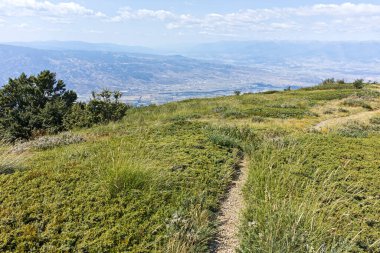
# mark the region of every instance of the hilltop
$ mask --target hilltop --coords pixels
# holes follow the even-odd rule
[[[379,192],[380,178],[380,86],[367,84],[364,89],[356,89],[350,84],[338,85],[323,85],[292,91],[272,91],[206,99],[194,99],[160,105],[129,109],[122,121],[93,127],[13,145],[3,144],[0,149],[0,252],[209,252],[217,249],[220,235],[220,210],[230,189],[239,176],[242,164],[246,167],[247,178],[242,189],[244,202],[238,214],[239,226],[233,230],[238,233],[239,248],[241,252],[380,252]]]

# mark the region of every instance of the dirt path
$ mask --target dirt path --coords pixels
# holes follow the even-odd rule
[[[346,123],[351,120],[365,120],[375,115],[380,113],[380,110],[375,110],[377,111],[368,111],[355,114],[343,117],[340,117],[328,119],[320,122],[312,128],[319,131],[325,128],[328,128],[345,124]]]
[[[244,201],[242,191],[242,189],[247,179],[248,175],[248,167],[247,160],[243,159],[240,165],[240,169],[239,173],[237,177],[233,182],[228,194],[227,197],[222,204],[218,220],[220,224],[217,240],[213,253],[231,253],[235,252],[237,247],[239,246],[238,229],[240,221],[240,217],[241,211],[244,205]]]

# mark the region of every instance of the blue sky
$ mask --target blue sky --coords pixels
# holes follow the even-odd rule
[[[55,0],[0,0],[0,42],[21,41],[74,40],[93,42],[107,42],[130,45],[137,45],[153,47],[186,43],[192,44],[225,40],[380,40],[380,0],[365,1],[311,0],[304,1],[294,0],[260,0],[256,1],[248,0],[187,0],[181,1],[173,0],[169,1],[155,0],[104,1],[96,0],[69,0],[65,1]]]

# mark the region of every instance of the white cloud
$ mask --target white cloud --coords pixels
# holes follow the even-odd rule
[[[185,19],[183,15],[175,15],[166,25],[166,29],[191,29],[196,28],[207,33],[229,34],[245,32],[263,32],[290,31],[299,32],[303,31],[320,33],[337,30],[346,32],[363,29],[367,31],[379,31],[378,23],[373,20],[379,20],[380,14],[380,5],[370,4],[362,4],[344,3],[342,4],[319,4],[294,8],[248,9],[230,13],[213,13],[207,14],[201,17],[194,17],[187,15]]]
[[[75,16],[100,17],[104,17],[104,14],[85,7],[77,3],[73,2],[65,2],[53,3],[49,1],[25,0],[0,0],[0,14],[8,16],[47,16],[52,17]]]
[[[319,4],[315,5],[310,8],[305,8],[299,13],[302,15],[320,15],[341,16],[364,15],[368,16],[369,15],[380,15],[380,5],[368,4],[363,3],[359,4],[352,4],[354,3],[349,3],[337,4]]]
[[[145,9],[133,10],[128,7],[123,7],[125,8],[121,8],[118,12],[118,15],[110,19],[114,22],[119,22],[127,20],[151,19],[156,19],[164,21],[165,20],[172,19],[176,19],[176,15],[169,11],[163,10],[153,10]]]

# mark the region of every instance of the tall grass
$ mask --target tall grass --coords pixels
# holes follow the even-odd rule
[[[342,199],[334,198],[336,191],[336,185],[334,181],[337,171],[324,172],[312,167],[305,168],[305,163],[309,159],[308,146],[313,143],[301,144],[291,139],[286,140],[282,139],[272,140],[268,139],[251,155],[249,178],[245,188],[244,193],[247,203],[247,207],[244,213],[243,222],[241,229],[241,241],[240,252],[318,252],[345,252],[350,249],[352,242],[346,237],[340,237],[334,229],[334,224],[327,222],[334,211],[344,204]],[[328,205],[323,205],[326,201],[332,202]]]
[[[18,171],[20,171],[24,169],[23,165],[26,159],[25,155],[23,156],[9,152],[7,147],[3,144],[0,143],[0,175],[4,174],[2,175],[12,174]]]

